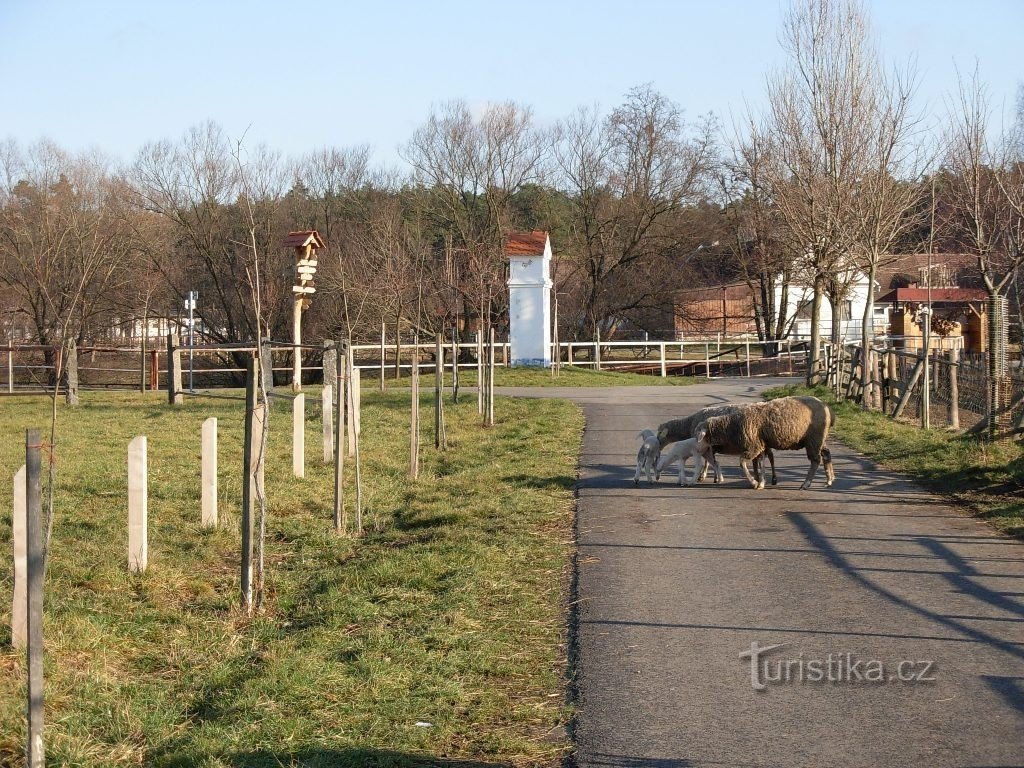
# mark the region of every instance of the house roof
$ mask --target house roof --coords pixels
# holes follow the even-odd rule
[[[897,288],[876,299],[876,303],[894,303],[903,302],[926,303],[930,299],[932,303],[963,303],[985,301],[988,296],[983,289],[963,288],[932,288],[929,295],[929,288]]]
[[[322,249],[326,247],[324,241],[316,230],[308,230],[304,231],[295,231],[291,232],[281,241],[281,247],[301,248],[310,245],[317,249]]]
[[[930,260],[933,267],[943,265],[957,273],[977,274],[977,258],[971,254],[953,253],[914,253],[896,255],[893,260],[888,263],[879,266],[876,276],[876,280],[883,292],[899,286],[894,284],[895,279],[900,276],[905,276],[912,282],[918,282],[921,275],[921,270],[927,268]]]
[[[535,230],[526,232],[512,232],[507,235],[505,247],[505,253],[509,256],[543,256],[548,239],[548,232],[543,230]]]

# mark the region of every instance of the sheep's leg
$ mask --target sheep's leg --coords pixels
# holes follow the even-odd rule
[[[714,480],[715,484],[721,484],[723,480],[723,477],[720,464],[712,451],[710,454],[711,460],[710,462],[714,470],[715,479]]]
[[[715,462],[714,450],[712,448],[710,452],[711,462],[708,461],[706,457],[702,456],[701,455],[700,460],[702,463],[700,467],[699,476],[695,477],[695,481],[703,482],[706,478],[708,472],[709,466]],[[695,475],[698,468],[695,460]],[[720,483],[720,478],[715,480]]]
[[[750,460],[740,458],[740,465],[747,479],[753,488],[758,488],[758,482],[750,470]]]
[[[776,471],[773,451],[768,447],[765,452],[769,461],[771,468],[771,483],[774,487],[778,482]]]
[[[807,455],[810,463],[810,467],[804,483],[800,486],[800,490],[804,490],[810,488],[815,474],[821,462],[821,456],[820,452],[817,453],[808,447],[807,451]]]
[[[759,490],[764,488],[765,483],[762,465],[762,462],[764,454],[763,453],[753,459],[753,471],[756,482],[755,488]]]
[[[634,476],[634,485],[638,485],[640,477],[642,464],[640,459],[638,459]]]
[[[695,483],[704,478],[709,468],[714,469],[714,481],[717,485],[722,482],[722,474],[719,462],[718,462],[713,449],[709,450],[694,457],[695,464],[694,469],[695,476],[694,481]],[[698,465],[702,468],[699,478],[697,474]]]
[[[830,450],[824,447],[823,447],[821,451],[822,456],[827,478],[825,486],[830,487],[833,483],[835,479],[835,474]]]

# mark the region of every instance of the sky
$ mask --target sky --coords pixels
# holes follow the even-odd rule
[[[12,138],[24,145],[46,137],[73,153],[97,148],[117,161],[128,162],[145,142],[180,138],[189,127],[211,119],[248,144],[264,143],[292,158],[325,146],[369,145],[378,164],[402,166],[399,149],[436,104],[462,98],[475,110],[509,99],[532,107],[537,123],[548,126],[580,106],[616,107],[632,87],[648,83],[681,106],[690,120],[712,112],[727,126],[763,101],[765,77],[785,61],[777,39],[784,4],[775,0],[562,1],[499,3],[482,0],[239,1],[227,0],[0,0],[0,139]],[[1011,116],[1024,73],[1020,36],[1024,28],[1024,0],[866,0],[878,44],[886,59],[902,63],[913,57],[920,77],[919,106],[937,118],[956,89],[957,71],[970,75],[976,66],[996,111]]]

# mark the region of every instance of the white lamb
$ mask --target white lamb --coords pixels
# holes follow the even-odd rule
[[[661,454],[661,446],[656,433],[649,429],[644,429],[637,435],[643,442],[637,455],[634,484],[638,485],[641,473],[645,472],[648,483],[653,483],[657,464]]]
[[[671,443],[665,450],[657,464],[655,478],[659,479],[662,472],[675,461],[679,461],[679,474],[678,485],[692,486],[695,482],[697,474],[701,467],[698,457],[702,458],[706,464],[714,469],[717,482],[721,482],[721,473],[710,444],[705,438],[692,437]],[[687,478],[686,462],[689,458],[693,458],[693,481]]]

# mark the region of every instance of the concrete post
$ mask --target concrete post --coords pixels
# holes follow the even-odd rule
[[[337,347],[332,340],[325,340],[323,343],[324,348],[323,357],[323,383],[324,387],[335,387],[337,382],[337,360],[338,352]]]
[[[168,400],[171,405],[181,405],[185,401],[182,389],[182,369],[181,354],[178,337],[174,334],[168,334],[167,338],[168,360]]]
[[[295,396],[293,400],[292,416],[293,436],[293,473],[296,478],[304,478],[304,470],[305,456],[304,452],[305,440],[305,395],[300,393]]]
[[[333,420],[333,396],[334,388],[330,385],[325,385],[322,390],[322,421],[323,443],[323,457],[324,463],[329,463],[333,461],[334,453]]]
[[[201,524],[203,528],[215,528],[218,523],[218,490],[218,447],[217,420],[214,416],[203,421],[201,435]]]
[[[132,572],[141,573],[145,571],[148,563],[147,516],[148,489],[147,484],[147,436],[137,436],[128,445],[128,484],[129,530],[128,565]]]

